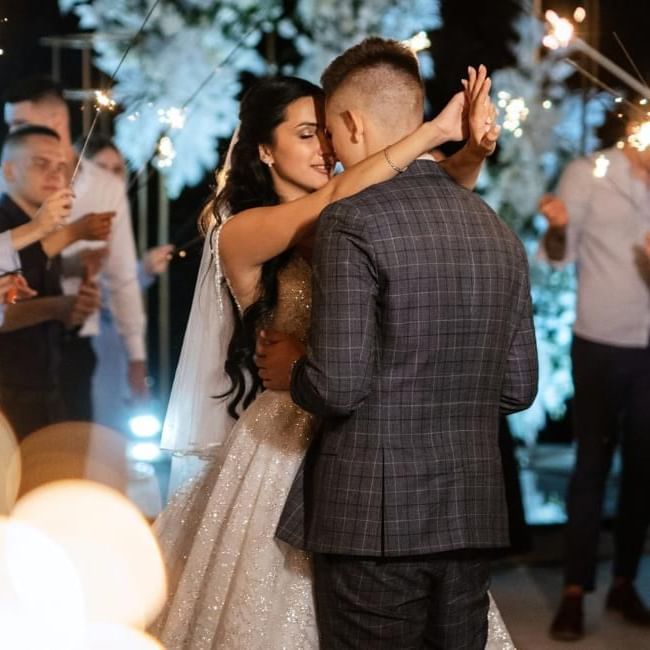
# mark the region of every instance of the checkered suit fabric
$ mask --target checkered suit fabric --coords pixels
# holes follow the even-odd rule
[[[433,553],[465,548],[493,547],[507,545],[507,519],[497,438],[499,414],[525,409],[536,396],[537,365],[527,261],[522,244],[478,196],[458,186],[432,161],[416,161],[404,174],[328,207],[322,214],[314,254],[312,327],[309,354],[293,368],[292,395],[297,404],[322,418],[321,429],[292,488],[278,528],[278,537],[294,545],[321,553],[395,556]]]

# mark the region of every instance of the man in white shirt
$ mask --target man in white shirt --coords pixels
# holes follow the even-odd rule
[[[567,498],[567,553],[562,601],[550,629],[553,639],[575,641],[584,635],[583,599],[595,586],[598,544],[605,487],[615,449],[621,446],[622,468],[616,528],[612,586],[608,595],[606,608],[619,612],[627,621],[650,629],[650,612],[634,587],[650,519],[650,306],[646,274],[639,263],[646,257],[646,239],[650,229],[650,150],[639,152],[627,142],[623,149],[613,147],[575,161],[565,168],[555,197],[547,197],[540,206],[550,224],[542,245],[547,258],[557,264],[576,262],[578,274],[578,303],[572,350],[572,362],[575,391],[573,409],[576,461]],[[594,173],[599,166],[607,173]]]
[[[90,213],[104,213],[108,218],[114,215],[106,256],[101,269],[109,294],[110,304],[117,327],[124,343],[129,361],[128,380],[134,397],[146,396],[145,314],[137,276],[137,258],[131,223],[129,203],[124,185],[107,172],[85,159],[81,164],[73,184],[76,199],[69,219],[74,222]],[[4,119],[11,129],[26,123],[47,125],[58,133],[69,156],[72,169],[77,165],[77,156],[72,146],[69,121],[69,110],[59,87],[48,78],[31,78],[18,83],[5,94]],[[95,359],[89,338],[99,333],[99,318],[97,312],[85,322],[78,336],[69,340],[65,354],[62,382],[68,405],[70,419],[92,420],[92,413],[90,392]],[[68,260],[102,244],[83,241],[68,247],[62,255]],[[78,276],[64,279],[63,286],[65,294],[75,294],[82,279]]]

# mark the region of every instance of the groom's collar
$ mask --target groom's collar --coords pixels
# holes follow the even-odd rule
[[[409,165],[406,171],[402,172],[399,176],[414,176],[427,175],[446,176],[446,173],[440,168],[438,164],[432,156],[425,154],[414,161]]]

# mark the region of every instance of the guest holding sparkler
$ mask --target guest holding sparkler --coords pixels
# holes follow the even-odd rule
[[[71,144],[68,107],[57,84],[46,78],[30,78],[18,83],[6,93],[5,120],[11,128],[28,123],[48,126],[57,132],[63,143],[69,165],[79,172],[72,178],[76,199],[69,219],[74,222],[91,213],[99,214],[103,224],[110,227],[106,257],[100,268],[110,294],[110,304],[129,359],[128,378],[132,392],[140,397],[146,395],[145,315],[137,275],[137,259],[125,186],[111,174],[86,159],[81,163]],[[90,340],[99,333],[99,312],[86,321],[76,337],[70,339],[66,344],[61,380],[69,419],[92,420],[91,382],[96,359]],[[79,252],[97,247],[84,241],[64,249],[64,260],[78,256]],[[78,272],[76,277],[64,277],[63,288],[67,294],[75,293],[82,281],[82,274]]]
[[[575,387],[574,420],[577,454],[567,498],[567,552],[563,598],[549,632],[554,639],[569,641],[584,636],[583,596],[594,589],[598,544],[605,484],[619,440],[622,454],[622,470],[616,527],[613,581],[607,600],[607,608],[620,613],[627,622],[650,627],[650,614],[634,587],[650,517],[650,297],[640,261],[647,260],[646,239],[650,229],[650,145],[641,138],[644,128],[633,113],[618,145],[569,164],[561,178],[556,197],[544,196],[539,207],[550,225],[543,241],[543,253],[555,264],[575,262],[578,269],[578,304],[572,349],[573,378]],[[611,120],[604,125],[611,132]],[[617,117],[618,126],[626,126]]]
[[[79,326],[99,305],[99,292],[93,281],[83,280],[75,296],[62,296],[60,258],[56,254],[60,238],[54,233],[40,242],[28,233],[40,229],[44,234],[61,224],[72,208],[73,193],[66,185],[68,167],[63,146],[57,133],[48,128],[39,126],[25,126],[12,131],[5,140],[2,152],[2,167],[7,193],[0,196],[0,231],[16,237],[13,246],[21,249],[18,260],[11,260],[13,275],[19,270],[32,288],[38,292],[38,297],[26,303],[7,305],[0,336],[0,406],[20,439],[33,431],[64,419],[64,405],[60,387],[60,369],[66,332]],[[19,297],[32,295],[25,281],[13,279]]]

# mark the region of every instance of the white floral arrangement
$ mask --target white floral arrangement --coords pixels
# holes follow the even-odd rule
[[[260,76],[269,73],[269,65],[257,50],[265,33],[275,29],[281,37],[292,40],[303,61],[296,66],[282,68],[282,73],[292,73],[317,81],[324,67],[347,47],[372,34],[401,39],[409,38],[417,32],[439,26],[438,0],[370,0],[350,3],[333,0],[300,0],[294,16],[284,16],[282,5],[278,0],[161,0],[152,13],[141,35],[136,39],[117,76],[111,95],[124,110],[115,118],[115,141],[133,169],[140,171],[152,158],[165,175],[168,194],[176,198],[186,185],[195,185],[218,164],[218,140],[230,137],[237,124],[241,74]],[[82,28],[110,34],[125,34],[124,41],[98,39],[96,65],[111,77],[128,45],[156,0],[59,0],[60,10],[78,15]],[[420,56],[424,76],[430,76],[434,70],[430,59],[424,51]],[[210,79],[197,95],[197,90],[206,79]]]

